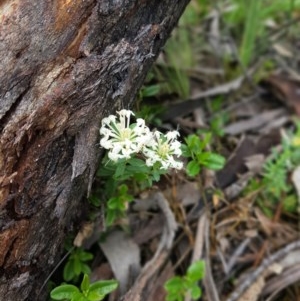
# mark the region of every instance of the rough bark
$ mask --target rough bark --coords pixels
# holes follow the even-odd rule
[[[0,146],[0,300],[45,300],[45,296],[37,296],[40,287],[59,258],[65,236],[76,216],[82,209],[81,199],[90,187],[99,156],[99,137],[98,130],[101,118],[123,106],[129,107],[148,70],[179,18],[188,0],[52,0],[0,0]]]

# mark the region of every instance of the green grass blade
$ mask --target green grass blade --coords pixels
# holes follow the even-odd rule
[[[242,42],[240,50],[240,60],[244,66],[248,66],[253,56],[254,47],[255,43],[256,36],[261,26],[262,26],[261,21],[260,11],[262,7],[262,0],[250,0],[244,5],[248,5],[246,8],[246,21],[243,36]]]

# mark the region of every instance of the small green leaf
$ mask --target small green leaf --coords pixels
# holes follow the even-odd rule
[[[118,209],[120,207],[119,204],[119,198],[117,197],[113,197],[109,199],[107,205],[108,208],[111,209]]]
[[[71,301],[89,301],[83,294],[82,292],[78,292],[74,293],[73,297],[72,297]]]
[[[155,85],[146,86],[142,88],[142,96],[145,97],[155,96],[159,93],[161,88],[159,84],[153,84]]]
[[[86,292],[89,290],[90,283],[89,278],[87,274],[84,274],[83,280],[82,280],[80,288],[81,288],[81,291]]]
[[[181,277],[177,276],[170,278],[165,284],[164,287],[168,292],[173,293],[180,291],[184,288],[184,281]]]
[[[143,160],[136,158],[130,158],[132,159],[128,160],[128,164],[135,167],[144,166],[145,166],[145,162]]]
[[[201,148],[203,151],[206,147],[206,146],[210,144],[212,139],[212,133],[210,132],[206,132],[201,140],[200,139],[199,137]]]
[[[204,163],[203,161],[203,165],[209,169],[214,170],[219,170],[223,168],[225,164],[226,161],[224,157],[218,154],[214,153],[209,153],[208,159],[207,157]]]
[[[91,269],[90,269],[89,265],[82,263],[81,268],[81,272],[85,274],[90,274],[91,273]]]
[[[191,265],[190,266],[187,271],[187,278],[192,281],[197,281],[202,280],[205,274],[205,262],[202,260],[200,260],[195,262]]]
[[[153,173],[153,179],[156,183],[157,182],[160,180],[160,173],[156,171],[154,172]]]
[[[128,166],[127,165],[126,170],[130,175],[131,178],[134,174],[139,173],[149,173],[149,167],[145,165],[145,162],[144,165],[138,166]]]
[[[147,180],[148,178],[148,174],[150,173],[144,174],[146,173],[135,173],[134,175],[134,179],[139,182],[143,182]]]
[[[197,153],[202,151],[202,145],[200,139],[197,135],[193,134],[194,135],[189,135],[185,140],[189,150],[192,153]]]
[[[192,299],[197,300],[201,297],[202,293],[201,288],[199,286],[195,285],[190,289],[190,292]]]
[[[55,288],[51,291],[50,295],[52,299],[57,300],[71,299],[73,298],[75,294],[80,293],[78,288],[76,286],[67,284],[63,284]]]
[[[185,144],[181,144],[181,146],[182,156],[187,157],[191,157],[191,153],[187,145]]]
[[[115,221],[118,216],[118,211],[110,209],[108,209],[106,215],[106,223],[108,226],[112,225],[114,221]]]
[[[81,261],[88,261],[93,259],[93,254],[89,252],[83,251],[82,250],[79,254],[79,257]]]
[[[68,281],[72,280],[75,276],[75,275],[72,263],[71,261],[68,261],[64,267],[63,274],[63,276],[64,280],[68,282]]]
[[[127,185],[123,184],[119,186],[119,194],[122,195],[127,193],[128,189]]]
[[[78,259],[80,258],[75,258],[73,261],[73,267],[75,275],[78,275],[76,276],[80,275],[81,271],[82,271],[81,266],[82,264],[80,260]]]
[[[105,280],[101,281],[98,281],[90,285],[89,294],[88,296],[91,301],[93,301],[97,299],[90,299],[90,296],[93,298],[97,296],[100,298],[110,293],[115,290],[118,286],[118,282],[114,280]]]
[[[298,201],[298,197],[297,199],[296,195],[292,194],[293,195],[288,195],[288,196],[284,198],[283,203],[283,207],[284,211],[294,213],[297,211]]]
[[[198,163],[199,162],[197,162],[193,160],[189,162],[186,167],[186,172],[188,176],[193,177],[194,177],[200,173],[200,167]]]
[[[102,177],[108,177],[113,175],[115,171],[116,167],[116,165],[111,161],[109,161],[109,162],[105,164],[102,162],[103,164],[100,165],[100,167],[97,172],[97,176]],[[107,157],[105,161],[106,163],[108,159]]]
[[[117,179],[123,175],[125,170],[126,164],[126,162],[124,161],[119,162],[116,166],[116,169],[113,177],[116,179]]]
[[[189,292],[193,299],[199,299],[202,293],[200,288],[198,287],[197,282],[204,277],[204,261],[200,260],[192,264],[189,268],[186,275],[182,277],[178,276],[173,277],[166,282],[164,286],[167,292],[166,301],[180,301],[184,300],[186,293]]]
[[[105,295],[98,294],[97,292],[89,292],[87,298],[90,301],[100,301],[104,299]]]

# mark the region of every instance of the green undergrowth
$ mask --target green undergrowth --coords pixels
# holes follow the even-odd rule
[[[167,292],[166,301],[183,301],[188,294],[192,300],[198,300],[202,295],[202,291],[199,285],[199,281],[203,280],[205,273],[205,265],[204,261],[200,260],[191,264],[187,270],[186,275],[180,276],[175,276],[171,278],[165,283],[164,287]]]
[[[80,287],[70,284],[63,284],[57,287],[52,290],[50,295],[53,300],[79,301],[99,301],[104,299],[106,295],[113,291],[117,288],[118,284],[115,280],[106,280],[98,281],[91,283],[88,275],[84,274]]]
[[[288,213],[297,213],[299,206],[299,197],[295,188],[295,186],[291,179],[291,176],[296,167],[300,166],[300,121],[296,121],[294,131],[286,132],[282,138],[281,145],[273,149],[271,154],[264,164],[261,178],[252,179],[245,190],[244,194],[246,195],[255,191],[258,191],[258,196],[256,202],[267,216],[272,217],[277,206],[281,203],[284,211]]]

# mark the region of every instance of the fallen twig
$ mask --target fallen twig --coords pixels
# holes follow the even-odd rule
[[[226,301],[237,301],[240,297],[258,278],[269,266],[283,257],[292,251],[298,248],[300,248],[300,240],[297,240],[280,249],[269,257],[264,259],[260,266],[245,279],[232,293]]]
[[[143,300],[142,293],[143,295],[143,289],[146,287],[147,283],[159,268],[165,261],[168,255],[173,242],[175,236],[175,232],[177,228],[177,224],[174,216],[172,211],[169,206],[168,202],[164,196],[161,192],[156,192],[153,197],[155,200],[157,205],[163,213],[165,217],[165,223],[162,236],[158,247],[155,254],[151,260],[144,266],[134,285],[126,294],[122,299],[122,301],[139,301]]]
[[[206,294],[209,301],[220,301],[219,295],[213,277],[211,269],[210,258],[210,241],[209,232],[210,234],[209,227],[209,223],[208,219],[206,225],[205,238],[206,253],[205,266],[205,277],[203,282],[204,284]]]

